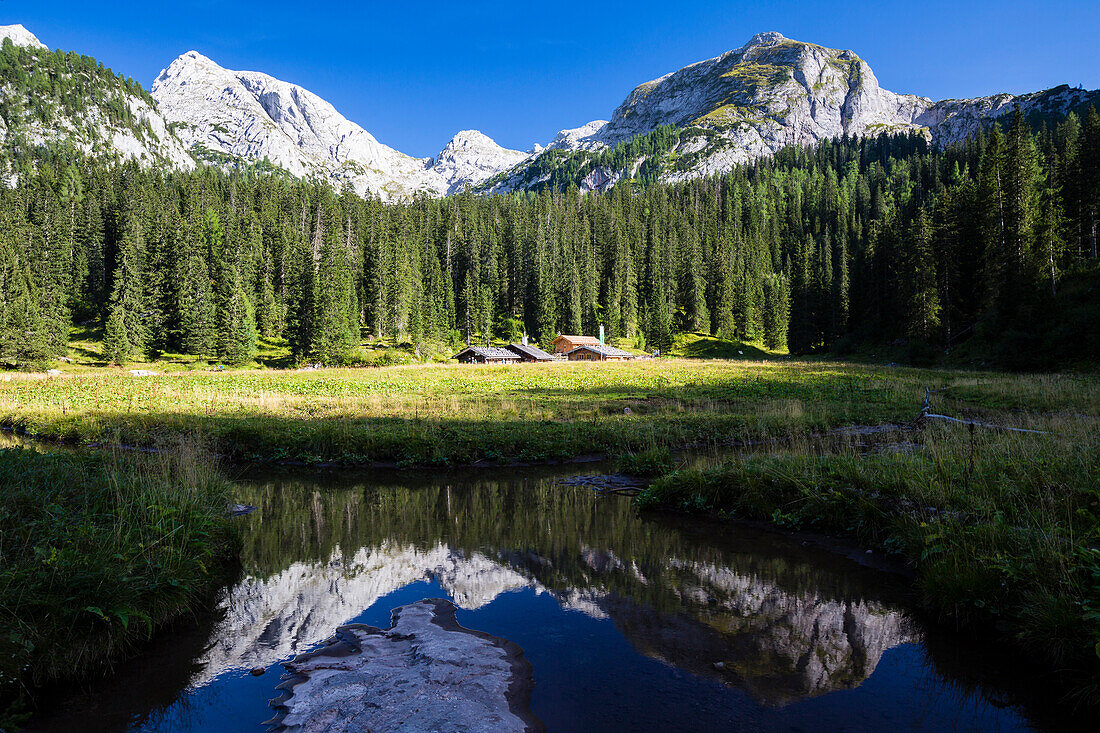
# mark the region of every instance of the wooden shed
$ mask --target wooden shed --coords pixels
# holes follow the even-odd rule
[[[562,334],[557,336],[552,342],[555,353],[567,354],[580,346],[601,346],[599,338],[589,336],[571,335],[566,335]]]
[[[491,364],[517,363],[521,357],[507,348],[483,346],[470,346],[452,357],[462,363]]]
[[[524,344],[515,343],[507,346],[507,348],[519,356],[522,361],[527,362],[538,362],[555,361],[554,356],[536,347]]]
[[[621,349],[604,345],[598,343],[594,345],[583,345],[568,352],[567,357],[570,361],[620,361],[633,360],[635,355]]]

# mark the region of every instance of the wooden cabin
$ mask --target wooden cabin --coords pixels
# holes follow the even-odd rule
[[[598,338],[589,336],[569,335],[558,335],[552,342],[555,353],[566,354],[581,346],[600,346],[600,341]]]
[[[506,348],[518,355],[523,362],[546,362],[555,360],[554,356],[536,347],[524,344],[515,343],[507,346]]]
[[[519,362],[521,357],[514,352],[507,348],[484,346],[470,346],[451,357],[462,363],[469,364],[506,364]]]
[[[568,352],[567,357],[569,361],[621,361],[632,360],[636,357],[629,352],[617,348],[598,344],[592,345],[582,345]]]

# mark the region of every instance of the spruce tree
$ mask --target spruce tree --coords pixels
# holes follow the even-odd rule
[[[135,353],[144,352],[148,339],[143,298],[143,290],[138,260],[140,225],[136,217],[131,212],[123,215],[120,231],[119,249],[114,273],[112,290],[108,306],[104,338],[104,354],[111,363],[126,363]]]
[[[219,360],[231,365],[237,365],[247,362],[255,356],[257,336],[253,307],[240,269],[240,257],[236,246],[228,246],[223,251],[222,260],[219,264],[219,274],[216,292],[217,303],[216,320],[216,349]]]
[[[42,366],[51,354],[47,326],[38,308],[39,298],[35,290],[30,272],[20,256],[17,245],[9,240],[5,233],[0,233],[0,359],[21,368]]]
[[[351,277],[347,252],[343,243],[339,242],[339,234],[330,227],[322,245],[315,289],[314,334],[311,346],[311,357],[322,364],[334,365],[345,364],[358,344],[358,320],[354,286]],[[420,303],[414,312],[417,329],[411,333],[417,345],[422,338],[424,303]]]

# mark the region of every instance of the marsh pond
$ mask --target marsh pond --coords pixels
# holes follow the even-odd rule
[[[286,662],[322,646],[340,626],[352,622],[387,628],[392,610],[428,598],[450,599],[458,624],[517,644],[531,671],[529,713],[549,730],[1025,730],[1062,728],[1026,676],[1015,672],[1017,662],[976,640],[936,627],[914,610],[910,579],[854,551],[839,551],[807,537],[687,517],[637,512],[627,499],[561,481],[593,470],[591,466],[450,472],[352,473],[292,472],[246,474],[238,479],[239,501],[259,507],[242,522],[241,566],[224,588],[210,617],[160,635],[111,678],[61,693],[29,727],[35,731],[263,731]]]

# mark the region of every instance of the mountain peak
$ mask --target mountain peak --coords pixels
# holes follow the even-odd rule
[[[35,48],[47,50],[47,47],[37,39],[35,35],[29,31],[21,24],[0,26],[0,41],[5,38],[11,39],[13,44],[18,47],[22,47]]]
[[[432,170],[445,181],[447,194],[458,192],[469,186],[475,186],[494,175],[515,165],[527,157],[526,153],[504,148],[483,133],[477,130],[462,130],[455,135],[433,161]]]
[[[759,46],[771,46],[787,40],[781,33],[773,31],[756,33],[743,48],[747,48]]]
[[[453,149],[472,146],[497,148],[501,147],[493,140],[483,133],[477,130],[470,129],[468,130],[462,130],[456,133],[447,145],[445,149]]]

